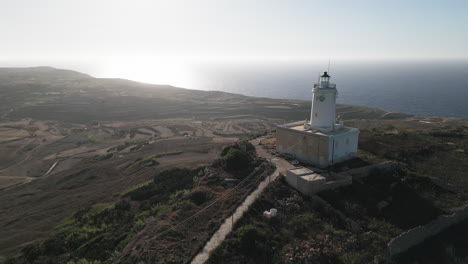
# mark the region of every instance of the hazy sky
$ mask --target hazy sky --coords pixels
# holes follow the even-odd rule
[[[423,0],[314,1],[274,0],[134,0],[128,1],[108,0],[0,0],[0,61],[53,59],[84,59],[133,56],[144,56],[190,58],[311,58],[456,58],[468,58],[468,0],[443,0],[439,1]]]

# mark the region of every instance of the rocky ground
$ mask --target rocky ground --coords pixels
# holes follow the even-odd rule
[[[289,187],[284,181],[280,180],[271,185],[238,225],[234,231],[210,259],[210,263],[243,263],[251,261],[257,263],[371,263],[380,259],[391,239],[412,228],[426,224],[440,215],[452,213],[467,204],[468,198],[465,194],[466,188],[466,173],[468,142],[468,122],[465,120],[445,118],[419,118],[413,117],[397,120],[375,120],[353,119],[345,123],[361,129],[358,158],[329,168],[338,172],[386,161],[392,161],[400,165],[393,170],[374,170],[366,177],[355,177],[352,185],[329,191],[324,191],[313,197],[306,197]],[[461,249],[465,243],[457,236],[452,236],[454,240],[430,256],[457,264],[456,260],[465,260],[467,256]],[[424,248],[434,248],[441,243],[433,241],[411,251],[402,258],[406,261],[419,260],[429,261],[423,256]],[[263,137],[261,142],[267,151],[274,153],[274,135]],[[277,219],[266,219],[261,212],[274,208],[279,211]],[[466,232],[466,227],[458,227],[459,232]],[[441,235],[445,240],[449,242],[448,235]]]

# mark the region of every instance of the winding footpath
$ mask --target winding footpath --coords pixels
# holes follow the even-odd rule
[[[276,165],[276,169],[271,176],[264,179],[252,193],[248,195],[240,206],[236,208],[235,212],[230,217],[226,218],[224,222],[205,245],[202,251],[199,252],[191,262],[193,264],[201,264],[206,262],[217,247],[224,241],[226,237],[232,230],[234,225],[243,215],[266,188],[270,182],[275,180],[280,174],[280,172],[293,168],[294,166],[282,158],[278,158],[266,152],[259,143],[260,141],[257,139],[250,142],[255,146],[258,157],[259,156],[269,160]]]

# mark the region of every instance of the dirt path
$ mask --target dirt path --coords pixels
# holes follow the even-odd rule
[[[0,176],[0,183],[3,181],[13,179],[18,179],[18,182],[14,184],[8,185],[5,187],[1,187],[2,185],[1,183],[0,186],[0,191],[7,190],[9,190],[17,187],[31,182],[38,179],[42,179],[48,176],[56,166],[58,163],[58,161],[51,165],[51,166],[47,172],[41,177],[33,177],[21,176],[17,177],[11,176]]]
[[[29,177],[25,177],[19,176],[21,177],[9,176],[0,176],[0,191],[12,189],[19,186],[30,182],[36,179],[37,178]],[[7,183],[10,182],[12,183]]]
[[[294,167],[290,163],[283,159],[275,157],[268,153],[258,144],[260,140],[254,140],[250,142],[256,147],[256,149],[258,156],[266,158],[276,165],[276,170],[272,175],[261,182],[255,191],[248,195],[244,201],[235,211],[232,215],[225,219],[224,223],[221,226],[210,239],[204,247],[202,251],[195,256],[191,263],[194,264],[201,264],[206,262],[209,258],[211,254],[225,239],[228,234],[232,231],[233,225],[237,222],[266,188],[270,182],[276,179],[281,172]]]
[[[378,117],[377,119],[381,119],[390,114],[393,114],[395,112],[388,112]]]
[[[11,109],[7,111],[0,119],[4,119],[9,113],[13,112],[13,109]]]
[[[48,170],[43,176],[44,177],[48,176],[56,166],[58,164],[58,160],[57,162],[53,163],[49,169]]]

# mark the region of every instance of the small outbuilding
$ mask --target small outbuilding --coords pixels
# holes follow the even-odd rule
[[[352,183],[352,178],[350,175],[344,174],[325,175],[317,173],[307,168],[303,167],[298,167],[291,169],[287,170],[284,176],[287,183],[292,187],[300,192],[305,195],[311,195],[324,190],[332,189],[348,185]]]

